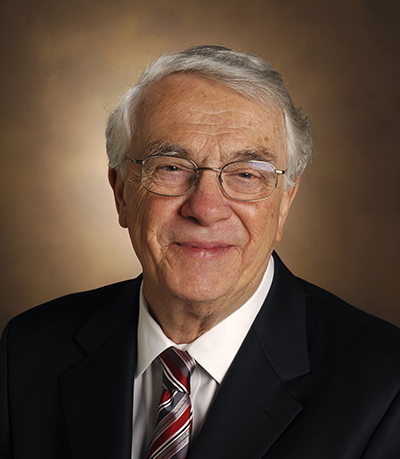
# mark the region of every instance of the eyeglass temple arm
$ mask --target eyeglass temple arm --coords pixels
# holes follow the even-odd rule
[[[134,163],[138,164],[142,164],[144,160],[137,160],[129,157],[125,157],[125,160],[129,160]]]

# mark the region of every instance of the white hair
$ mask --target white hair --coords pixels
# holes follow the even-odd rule
[[[122,171],[124,167],[126,155],[131,145],[137,115],[138,103],[145,88],[174,73],[197,74],[216,81],[254,101],[267,110],[274,106],[281,110],[285,118],[288,161],[287,173],[285,175],[286,186],[292,186],[295,180],[304,170],[312,155],[311,125],[308,119],[303,113],[301,109],[295,108],[291,98],[280,74],[267,62],[253,54],[236,51],[225,47],[214,45],[206,45],[191,48],[175,54],[165,54],[153,62],[144,72],[136,85],[130,88],[110,115],[106,129],[107,149],[110,167]]]

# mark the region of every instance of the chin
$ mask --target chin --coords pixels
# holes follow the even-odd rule
[[[186,277],[184,285],[171,285],[171,289],[175,295],[186,301],[196,303],[208,303],[218,301],[231,294],[236,283],[228,282],[226,279],[221,283],[221,275],[217,280],[214,275],[209,278],[202,276],[192,276],[188,275]]]

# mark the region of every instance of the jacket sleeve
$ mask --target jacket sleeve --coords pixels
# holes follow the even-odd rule
[[[0,459],[12,459],[10,425],[8,402],[8,372],[7,351],[8,325],[3,334],[3,336],[0,342]]]
[[[400,393],[399,391],[382,419],[370,440],[368,445],[363,454],[362,459],[400,459]]]

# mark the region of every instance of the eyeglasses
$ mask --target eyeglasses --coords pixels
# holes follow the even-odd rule
[[[222,190],[226,196],[237,201],[254,202],[265,199],[272,195],[277,186],[279,175],[285,174],[285,170],[278,170],[269,162],[257,160],[235,161],[224,165],[221,169],[209,167],[198,167],[192,160],[172,155],[154,155],[142,160],[125,157],[133,163],[140,165],[140,180],[146,190],[157,195],[172,197],[178,197],[188,194],[198,182],[200,177],[200,171],[208,170],[218,172],[219,182]]]

